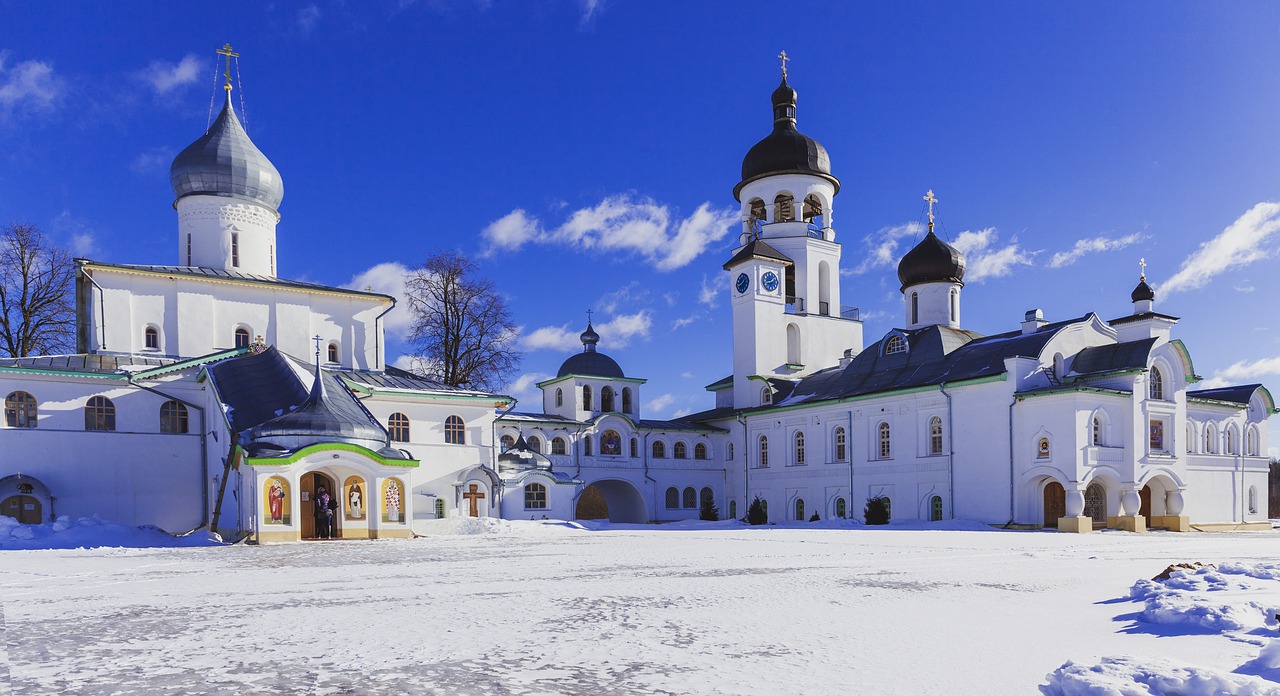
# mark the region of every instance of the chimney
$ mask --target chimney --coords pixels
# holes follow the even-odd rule
[[[1033,309],[1026,311],[1021,327],[1023,334],[1033,333],[1037,331],[1048,323],[1044,318],[1043,313],[1041,309]]]
[[[859,352],[853,348],[850,348],[845,350],[842,357],[839,362],[839,368],[844,368],[848,366],[856,355]]]

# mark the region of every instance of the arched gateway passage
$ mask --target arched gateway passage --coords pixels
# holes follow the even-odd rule
[[[587,486],[579,496],[575,512],[575,518],[580,520],[597,519],[607,519],[611,522],[626,523],[643,523],[647,521],[643,497],[632,484],[619,480],[601,480]]]

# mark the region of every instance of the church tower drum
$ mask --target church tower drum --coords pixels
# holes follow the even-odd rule
[[[749,150],[742,163],[742,179],[733,192],[741,207],[742,229],[739,248],[723,268],[730,274],[734,329],[734,405],[739,408],[761,405],[761,382],[757,378],[792,378],[837,365],[847,350],[862,350],[862,327],[853,312],[842,309],[839,284],[841,251],[832,224],[832,203],[841,183],[832,173],[825,147],[796,129],[797,92],[787,83],[786,55],[783,51],[782,81],[772,94],[773,131]]]
[[[280,217],[278,211],[284,192],[282,179],[274,166],[249,138],[233,108],[229,60],[236,55],[228,46],[218,52],[227,56],[224,106],[214,122],[202,136],[177,155],[170,169],[170,181],[175,197],[174,207],[179,216],[178,265],[211,268],[269,277],[276,277],[276,226]]]
[[[931,189],[924,198],[929,207],[928,235],[902,257],[898,267],[898,274],[904,299],[905,325],[908,330],[936,324],[960,329],[960,297],[966,265],[963,253],[937,237],[934,231],[934,215],[933,206],[937,201]]]

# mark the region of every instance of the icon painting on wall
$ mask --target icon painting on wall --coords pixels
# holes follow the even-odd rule
[[[397,479],[392,478],[386,480],[383,485],[384,489],[383,500],[384,506],[383,522],[394,523],[401,522],[401,486]]]
[[[271,477],[265,485],[264,498],[264,509],[266,513],[264,523],[271,524],[287,525],[291,523],[289,514],[290,506],[288,498],[288,482],[279,477]]]
[[[364,519],[366,505],[362,479],[353,476],[348,478],[345,484],[346,519],[351,520],[359,520]]]

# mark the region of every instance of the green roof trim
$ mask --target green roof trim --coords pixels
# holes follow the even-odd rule
[[[1195,384],[1203,379],[1195,373],[1194,365],[1189,351],[1181,339],[1174,339],[1169,341],[1169,345],[1177,352],[1184,362],[1188,369],[1188,373],[1184,376],[1187,384]]]
[[[1132,398],[1133,392],[1124,390],[1098,387],[1071,385],[1057,388],[1020,392],[1015,392],[1015,396],[1022,399],[1069,394],[1083,393],[1108,395]]]
[[[270,457],[245,457],[244,462],[251,466],[289,466],[309,455],[317,452],[334,451],[345,451],[359,454],[375,461],[384,466],[411,468],[419,467],[419,460],[404,460],[387,458],[373,451],[361,446],[347,443],[335,443],[319,443],[307,446],[284,458]]]
[[[340,372],[336,373],[341,377],[344,384],[354,391],[372,396],[381,394],[394,395],[401,397],[409,397],[417,399],[436,399],[470,401],[504,406],[516,400],[512,397],[500,395],[457,394],[424,390],[412,390],[392,389],[376,387],[352,380]]]
[[[4,366],[0,368],[0,373],[10,373],[33,374],[53,376],[71,376],[104,379],[118,379],[127,380],[130,375],[122,372],[88,372],[65,370],[57,370],[38,368],[12,367]]]
[[[727,420],[740,413],[745,413],[750,416],[807,408],[818,405],[824,405],[864,401],[879,398],[939,390],[942,385],[934,384],[885,391],[848,397],[810,401],[780,406],[762,407],[757,409],[737,411],[715,420]],[[978,384],[1007,381],[1007,372],[994,375],[963,380],[950,381],[943,383],[948,388],[956,386],[969,386]],[[753,376],[753,379],[766,379],[759,376]]]
[[[178,361],[171,364],[133,373],[132,377],[136,379],[146,379],[193,367],[201,366],[229,358],[243,355],[249,352],[249,347],[232,349],[194,358]]]
[[[1239,403],[1208,398],[1187,396],[1187,403],[1195,403],[1205,405],[1229,408],[1236,410],[1246,410],[1249,405]]]
[[[647,379],[620,377],[603,377],[591,375],[569,374],[561,377],[557,377],[534,384],[536,388],[540,388],[547,386],[566,380],[577,378],[642,384],[647,383]]]

